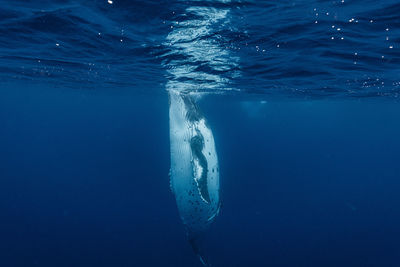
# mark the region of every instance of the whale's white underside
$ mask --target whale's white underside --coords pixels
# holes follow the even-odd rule
[[[170,136],[171,158],[171,171],[170,175],[171,189],[175,196],[180,215],[189,232],[197,233],[206,229],[219,212],[219,171],[218,162],[213,135],[204,118],[197,113],[197,108],[191,96],[177,91],[169,90],[170,104]]]

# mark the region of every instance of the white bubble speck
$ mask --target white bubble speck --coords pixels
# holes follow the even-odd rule
[[[106,1],[109,3],[107,4],[113,4],[113,1],[111,0]]]
[[[393,48],[392,44],[391,46],[389,46],[390,49],[394,49]]]
[[[56,46],[59,47],[59,43],[56,43]]]

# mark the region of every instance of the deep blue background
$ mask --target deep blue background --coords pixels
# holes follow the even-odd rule
[[[0,207],[1,213],[0,266],[200,266],[185,238],[185,232],[178,215],[168,181],[169,157],[168,101],[166,93],[155,95],[120,92],[75,90],[33,85],[9,84],[0,90]],[[204,242],[207,255],[214,266],[397,266],[399,251],[400,198],[398,192],[399,187],[400,109],[397,102],[380,100],[316,101],[278,100],[263,102],[256,98],[210,96],[203,99],[200,104],[214,132],[220,160],[222,197],[223,205],[220,214]]]
[[[200,91],[209,85],[217,94],[204,97],[199,103],[214,133],[221,171],[221,212],[204,241],[204,250],[213,266],[330,267],[399,267],[400,213],[400,106],[398,102],[400,83],[400,3],[396,0],[362,0],[231,1],[113,0],[112,6],[105,0],[88,1],[72,0],[0,0],[0,267],[55,266],[109,267],[138,266],[201,266],[188,243],[169,185],[169,133],[167,84],[178,81]],[[197,40],[205,40],[202,51],[182,50],[165,40],[187,24],[191,31],[196,31],[196,19],[200,30],[187,46],[196,48]],[[189,73],[172,74],[175,67],[193,67]],[[211,17],[188,12],[190,8],[210,11]],[[191,57],[190,52],[199,53],[206,57]],[[226,16],[218,19],[213,15],[226,12]],[[200,25],[209,25],[206,32]]]

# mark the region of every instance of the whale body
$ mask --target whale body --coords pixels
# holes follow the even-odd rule
[[[171,158],[171,166],[170,181],[171,189],[175,196],[180,216],[189,233],[197,233],[206,230],[215,218],[219,211],[220,204],[219,193],[219,171],[218,160],[213,135],[204,117],[200,112],[193,98],[190,94],[183,93],[176,91],[170,91],[169,95],[170,99],[170,136]]]
[[[189,94],[172,90],[169,94],[170,105],[169,109],[170,125],[170,141],[171,159],[170,182],[171,189],[175,196],[180,216],[187,230],[189,241],[194,251],[199,257],[202,263],[206,265],[204,257],[201,254],[197,243],[197,239],[209,226],[214,220],[219,212],[220,207],[219,186],[219,169],[218,162],[213,135],[204,117],[200,112],[193,97]]]

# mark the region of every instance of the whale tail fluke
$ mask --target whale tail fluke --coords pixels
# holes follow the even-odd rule
[[[200,261],[203,265],[204,266],[209,267],[211,266],[208,262],[201,248],[201,238],[199,235],[188,233],[188,240],[192,248],[194,253],[198,256]]]

